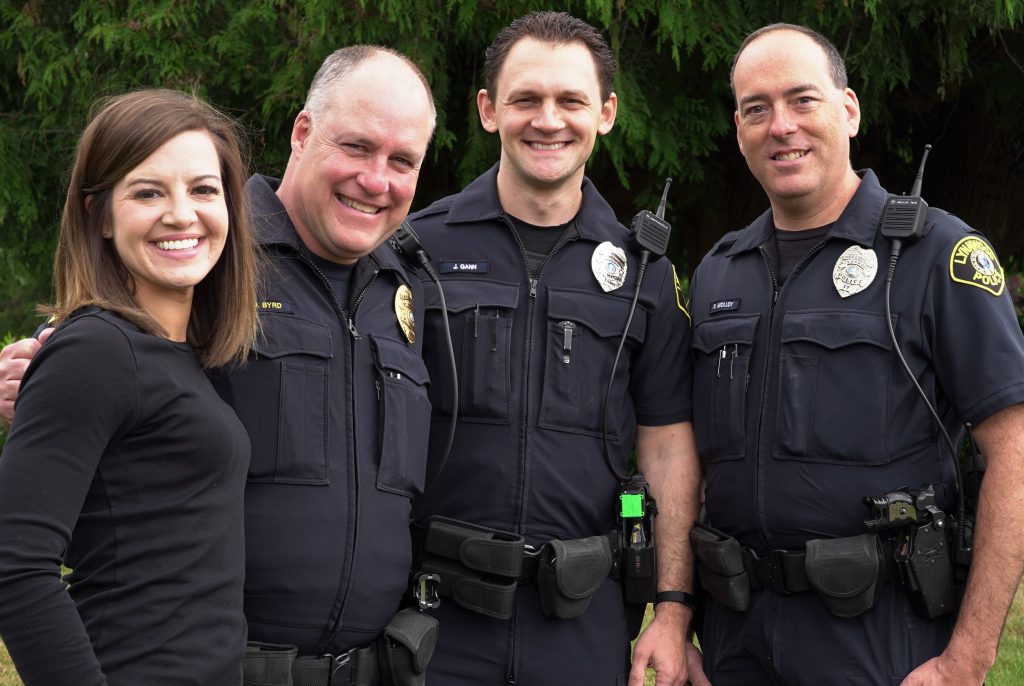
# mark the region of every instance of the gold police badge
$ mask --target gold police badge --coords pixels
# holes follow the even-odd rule
[[[413,298],[412,293],[409,287],[403,284],[399,286],[396,291],[394,304],[397,321],[403,333],[410,344],[414,342],[416,337],[415,326],[415,320],[413,310]]]
[[[833,274],[833,283],[840,296],[846,298],[862,291],[870,285],[877,274],[878,264],[877,256],[873,250],[854,245],[846,249],[839,257],[834,267]]]
[[[996,296],[1001,295],[1005,285],[1004,272],[993,250],[985,240],[976,235],[964,237],[955,244],[950,256],[950,276],[953,281],[977,287]]]

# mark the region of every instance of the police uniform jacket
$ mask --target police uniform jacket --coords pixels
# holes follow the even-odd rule
[[[953,463],[936,426],[901,366],[887,330],[883,288],[892,244],[878,233],[887,194],[871,171],[866,171],[857,192],[830,231],[779,288],[764,246],[775,230],[770,210],[748,227],[725,235],[698,266],[692,285],[695,433],[706,476],[706,501],[710,522],[755,549],[800,549],[807,539],[862,534],[869,514],[862,498],[934,482],[940,503],[950,512],[955,494]],[[976,425],[1010,404],[1024,401],[1024,343],[998,261],[985,239],[957,218],[934,208],[928,210],[924,238],[903,247],[891,291],[892,326],[908,365],[954,437],[963,421]],[[876,276],[865,279],[867,252],[872,252],[878,263]],[[853,283],[855,293],[842,298],[836,284]]]
[[[218,374],[217,389],[236,411],[251,437],[252,455],[245,495],[246,558],[245,607],[250,640],[296,644],[302,654],[334,653],[371,641],[398,610],[411,567],[410,499],[423,488],[429,415],[426,371],[421,358],[420,335],[411,342],[398,325],[395,293],[402,285],[411,289],[416,321],[422,321],[422,293],[418,280],[409,280],[395,251],[386,244],[354,264],[349,302],[338,303],[326,277],[316,266],[275,194],[278,180],[256,175],[247,184],[260,243],[269,257],[269,274],[260,289],[261,333],[247,365]]]
[[[437,513],[524,535],[529,542],[543,543],[553,538],[569,539],[609,532],[614,524],[613,503],[616,480],[604,463],[601,444],[601,411],[615,353],[624,329],[636,283],[638,251],[629,245],[628,233],[589,180],[584,180],[582,205],[573,225],[559,241],[535,281],[528,274],[525,253],[498,201],[495,166],[456,195],[440,200],[411,218],[444,284],[460,384],[459,424],[451,454],[438,480],[416,504],[417,518]],[[638,423],[656,426],[690,419],[684,359],[689,324],[677,301],[672,265],[664,258],[649,263],[610,398],[607,427],[610,453],[619,471],[626,473]],[[447,438],[453,400],[450,370],[435,288],[428,289],[424,357],[433,381],[432,470]],[[596,247],[605,241],[623,249],[629,263],[624,284],[608,293],[601,289],[590,265]]]

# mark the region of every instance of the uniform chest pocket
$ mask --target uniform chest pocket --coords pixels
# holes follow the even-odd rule
[[[445,279],[444,287],[459,378],[459,421],[508,424],[511,416],[511,365],[510,352],[513,317],[519,296],[519,286],[515,284],[464,278]],[[430,398],[436,411],[450,416],[454,403],[450,377],[450,364],[444,338],[440,301],[433,287],[427,287],[425,357],[430,369],[436,370],[430,390]]]
[[[262,331],[248,365],[230,375],[228,385],[233,398],[229,399],[250,435],[252,451],[248,481],[321,485],[329,483],[328,440],[328,371],[333,352],[331,336],[327,326],[289,315],[266,315],[262,321]]]
[[[703,321],[696,325],[693,332],[694,363],[693,394],[694,429],[699,454],[705,463],[743,458],[745,451],[749,366],[760,314],[716,318]]]
[[[581,290],[563,289],[548,289],[544,374],[539,423],[544,428],[596,436],[602,433],[602,410],[613,362],[627,320],[630,304],[628,300]],[[648,310],[638,303],[616,371],[616,376],[609,402],[607,427],[609,440],[617,440],[621,431],[632,419],[632,404],[629,385],[630,353],[645,340]]]
[[[400,341],[369,334],[378,373],[377,386],[380,409],[379,463],[376,484],[379,489],[411,497],[422,492],[424,485],[431,408],[427,392],[428,375],[422,359],[415,351]]]
[[[773,454],[776,458],[839,464],[874,465],[889,462],[888,440],[891,392],[894,358],[884,315],[872,312],[846,311],[805,311],[786,313],[782,323],[781,338],[779,402]]]

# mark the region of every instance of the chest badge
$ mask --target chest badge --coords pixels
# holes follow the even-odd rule
[[[415,324],[415,320],[413,310],[413,298],[412,293],[409,287],[403,284],[399,286],[396,291],[394,304],[396,317],[399,325],[407,340],[410,344],[414,342],[416,337]]]
[[[624,250],[607,241],[597,246],[592,256],[591,265],[593,273],[604,292],[610,292],[622,286],[625,281],[627,270],[627,262]]]
[[[877,257],[874,251],[854,245],[846,249],[839,257],[833,270],[833,282],[837,291],[841,297],[845,298],[862,291],[872,283],[877,273],[878,265]]]

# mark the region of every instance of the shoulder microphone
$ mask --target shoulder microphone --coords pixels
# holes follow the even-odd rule
[[[672,178],[666,178],[662,197],[656,213],[652,213],[648,210],[643,210],[634,216],[630,229],[633,239],[642,250],[646,250],[656,257],[661,257],[666,253],[669,241],[671,226],[663,219],[667,200],[667,195],[672,182]]]
[[[884,237],[906,243],[916,241],[922,237],[928,205],[921,196],[924,169],[928,154],[932,146],[929,144],[925,146],[919,169],[909,195],[903,196],[890,194],[886,201],[880,232]]]

